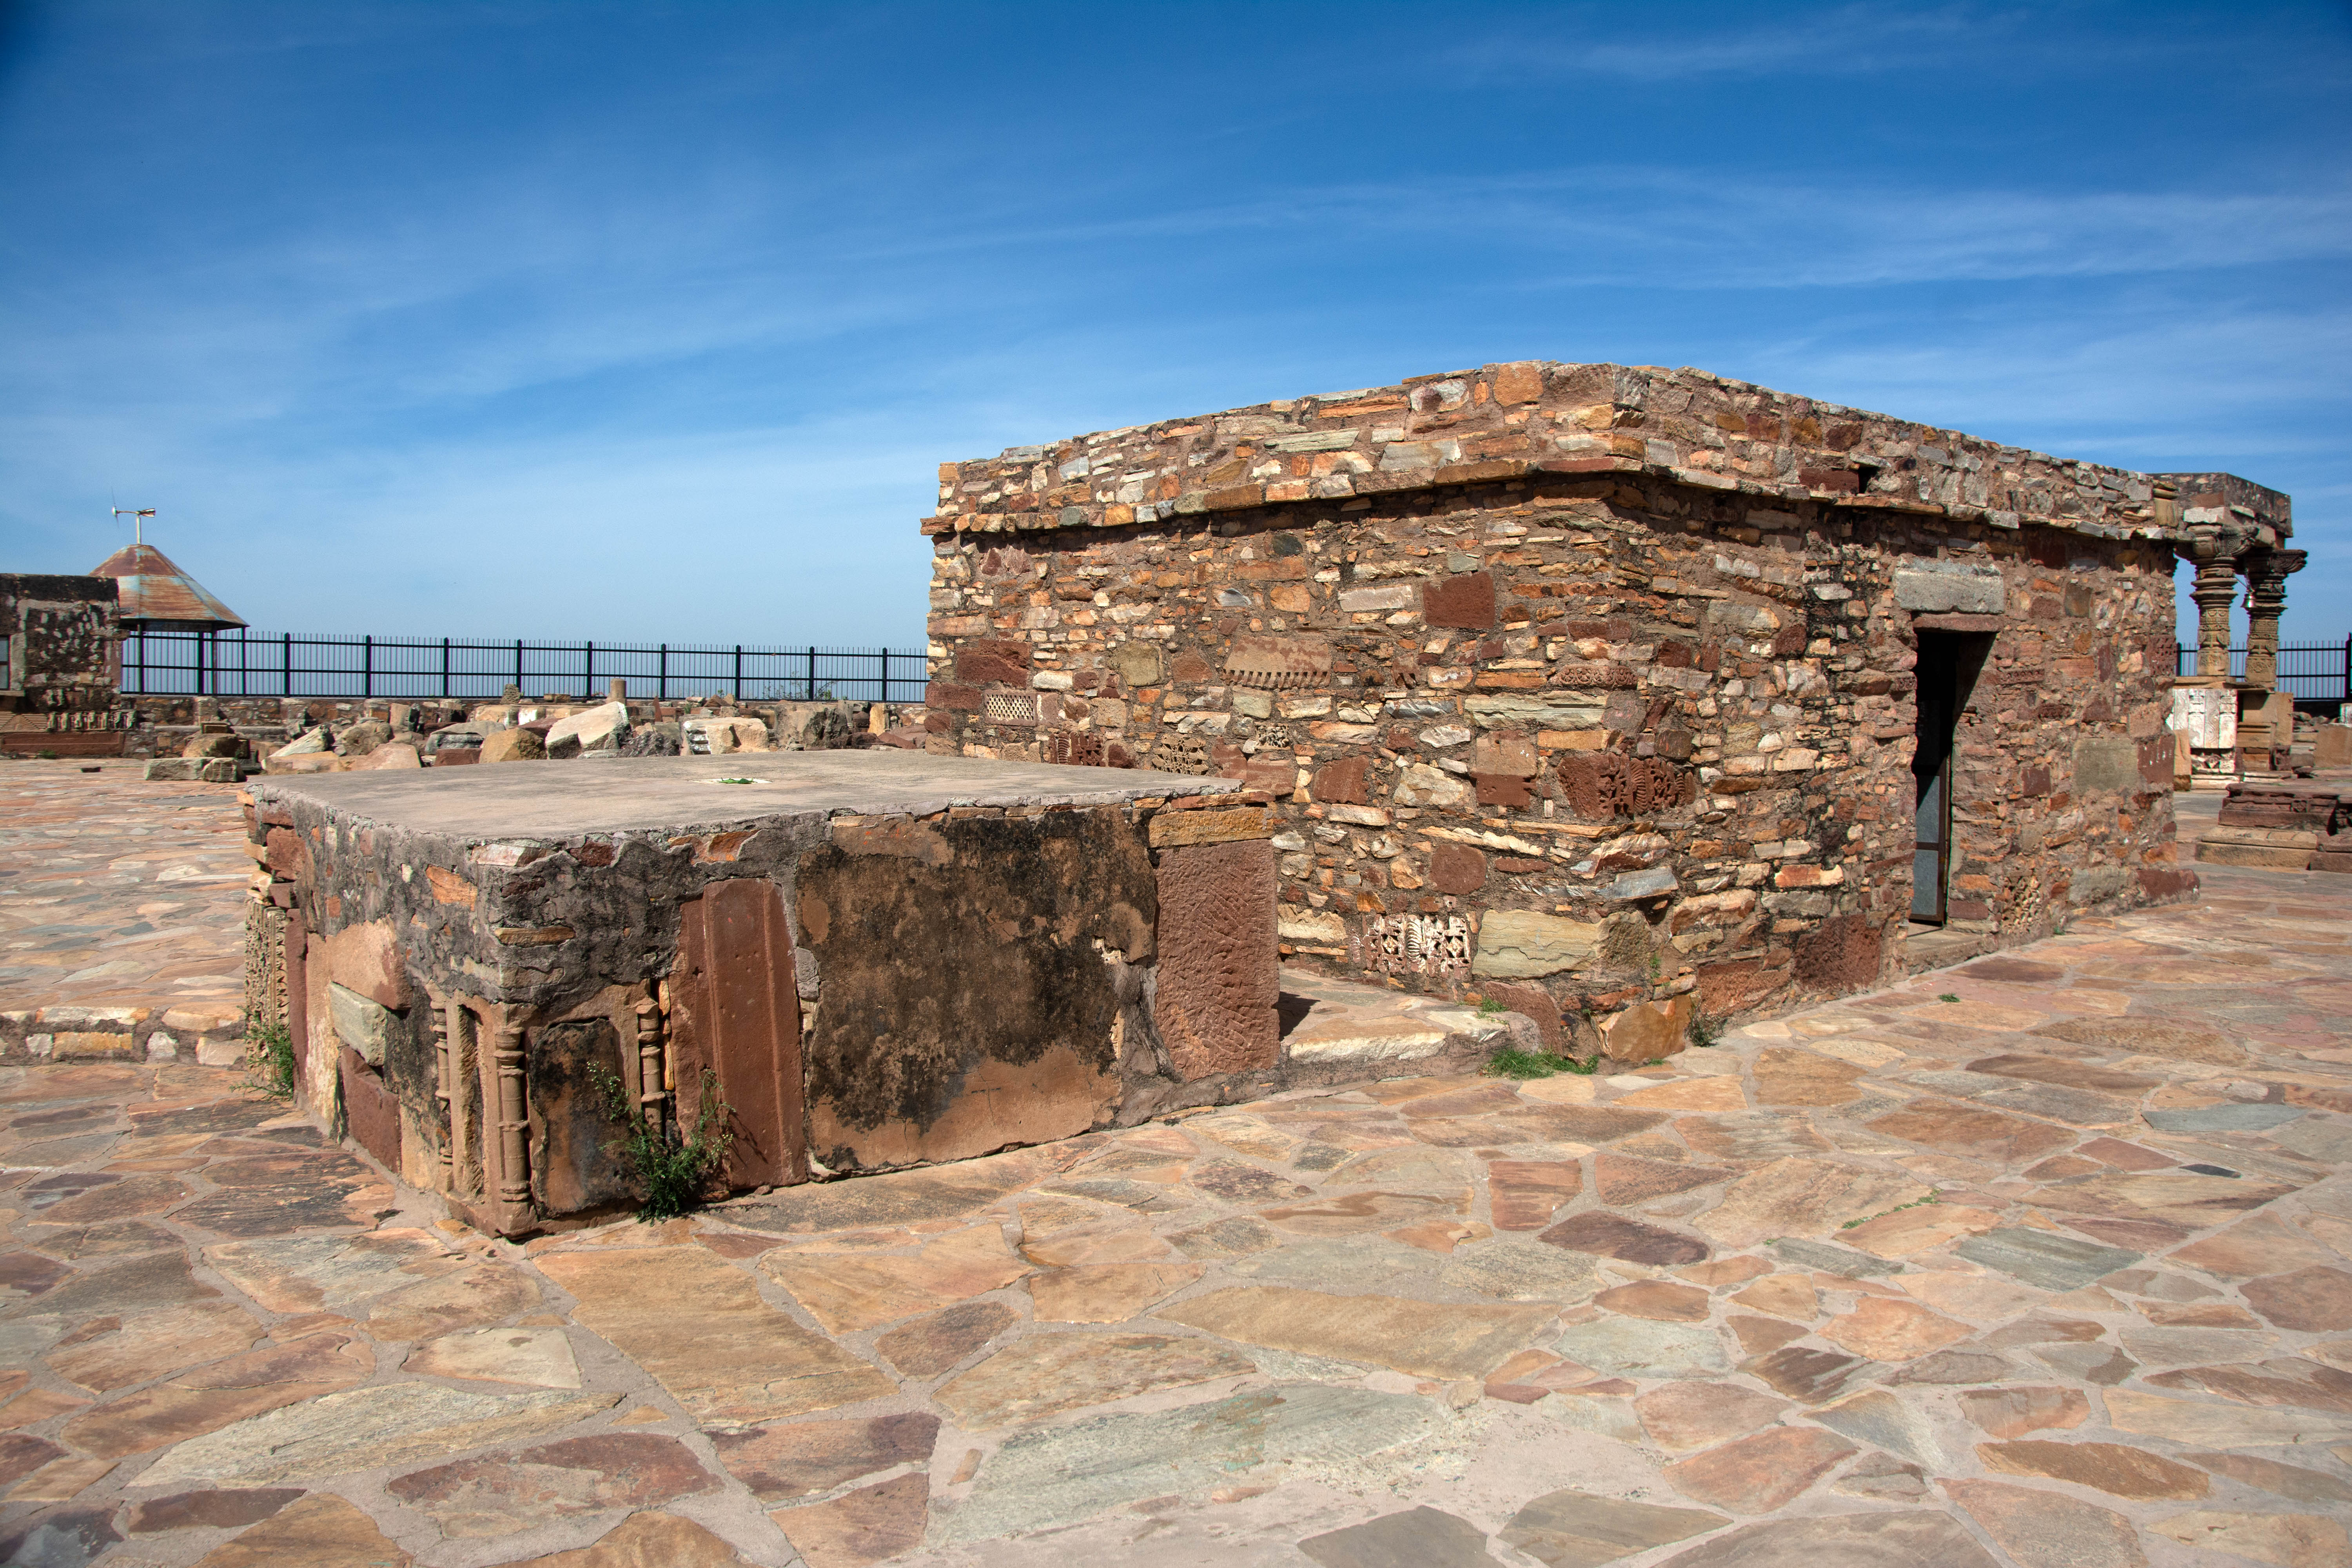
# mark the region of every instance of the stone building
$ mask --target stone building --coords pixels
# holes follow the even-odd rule
[[[1991,948],[2046,934],[2071,914],[2185,898],[2196,881],[2176,860],[2172,809],[2175,556],[2217,531],[2185,522],[2176,481],[2040,454],[1686,370],[1522,362],[1076,437],[940,468],[930,615],[929,744],[936,752],[1228,775],[1279,801],[1280,931],[1285,957],[1427,991],[1495,998],[1536,1018],[1551,1037],[1642,1059],[1678,1047],[1689,1024],[1865,986],[1902,970],[1912,944]],[[2224,476],[2198,476],[2198,500],[2263,513],[2276,540],[2288,531],[2284,497]]]

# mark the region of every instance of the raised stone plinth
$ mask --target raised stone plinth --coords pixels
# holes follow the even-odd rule
[[[2270,869],[2352,871],[2352,792],[2330,786],[2233,784],[2220,811],[2219,825],[2200,837],[2196,851],[2199,861]]]
[[[873,751],[583,760],[571,766],[275,776],[257,783],[248,828],[268,880],[251,919],[285,947],[256,1013],[289,1017],[303,1104],[325,1124],[344,1126],[387,1166],[509,1234],[635,1200],[612,1097],[686,1131],[715,1094],[732,1138],[721,1177],[737,1189],[971,1156],[1139,1120],[1175,1106],[1253,1097],[1282,1084],[1271,824],[1265,802],[1229,780]]]

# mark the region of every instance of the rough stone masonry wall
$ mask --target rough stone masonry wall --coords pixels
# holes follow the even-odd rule
[[[1595,1045],[1584,1021],[1643,1011],[1645,1033],[1677,1032],[1685,1016],[1656,1003],[1696,993],[1712,1017],[1868,984],[1895,966],[1911,892],[1913,669],[1920,625],[1996,635],[1961,727],[1952,913],[2023,941],[2077,910],[2178,896],[2194,882],[2174,867],[2166,700],[2173,670],[2172,530],[2148,479],[1681,372],[1529,363],[1094,437],[942,468],[932,591],[932,749],[1228,774],[1279,798],[1284,951],[1429,991],[1486,994]]]

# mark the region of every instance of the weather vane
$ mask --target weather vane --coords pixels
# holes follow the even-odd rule
[[[134,519],[134,544],[143,544],[143,520],[156,515],[156,509],[122,509],[118,506],[112,509],[114,516],[131,515]]]

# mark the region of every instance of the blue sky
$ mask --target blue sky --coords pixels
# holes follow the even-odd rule
[[[2336,5],[1041,5],[0,3],[0,568],[82,572],[125,539],[109,500],[160,508],[152,538],[257,626],[290,630],[920,646],[935,464],[1042,438],[1506,359],[1685,364],[2059,453],[2151,469],[2228,469],[2292,492],[2312,567],[2290,584],[2288,641],[2352,634],[2352,10]]]

